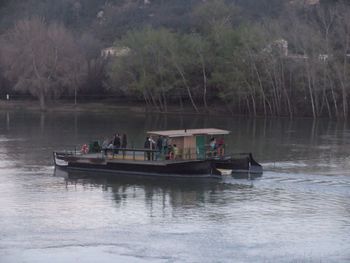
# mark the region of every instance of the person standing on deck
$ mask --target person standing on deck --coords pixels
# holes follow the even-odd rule
[[[167,159],[168,153],[168,138],[164,136],[162,139],[162,143],[163,147],[162,151],[163,151],[164,158]]]
[[[127,148],[127,135],[125,133],[122,135],[122,139],[121,148],[125,148],[123,149]]]
[[[163,140],[162,136],[159,136],[156,143],[156,147],[157,151],[156,156],[156,160],[158,160],[162,153],[163,147]]]
[[[149,137],[146,137],[146,139],[144,143],[144,149],[146,149],[147,161],[148,160],[150,160],[151,156],[150,152],[148,151],[147,150],[150,149],[150,142]]]
[[[213,136],[210,140],[209,146],[210,150],[210,153],[211,157],[215,156],[216,154],[216,145],[217,147],[216,142],[216,140]]]
[[[217,148],[218,154],[221,158],[222,157],[224,156],[224,152],[225,144],[224,139],[222,136],[221,138],[217,140]]]
[[[105,138],[105,140],[103,142],[102,146],[102,150],[103,150],[105,155],[107,155],[107,151],[110,144],[110,139],[109,138]]]
[[[149,138],[150,144],[150,150],[154,150],[156,147],[156,143],[153,139],[151,135]],[[154,154],[155,153],[151,152],[151,160],[154,160]]]
[[[117,154],[119,153],[119,149],[121,145],[121,139],[119,134],[117,133],[116,132],[113,143],[114,149],[114,153]]]
[[[176,144],[173,144],[172,150],[173,154],[173,159],[175,159],[173,160],[178,159],[179,155],[179,151]]]
[[[127,147],[127,135],[124,133],[123,132],[122,138],[121,147],[123,150],[122,149],[123,155],[123,159],[125,156],[125,150]]]

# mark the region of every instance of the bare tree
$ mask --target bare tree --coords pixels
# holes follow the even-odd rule
[[[41,109],[45,111],[47,99],[51,97],[59,97],[63,92],[73,90],[76,92],[79,85],[86,74],[86,63],[78,48],[72,35],[67,31],[63,25],[53,23],[48,25],[44,20],[36,17],[31,19],[23,20],[17,22],[13,29],[3,36],[0,48],[1,52],[1,63],[4,69],[6,77],[15,83],[14,89],[19,91],[28,92],[39,99]]]

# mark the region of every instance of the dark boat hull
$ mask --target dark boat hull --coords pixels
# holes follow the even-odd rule
[[[122,175],[156,176],[169,177],[183,177],[188,178],[195,177],[197,178],[220,177],[221,173],[217,170],[215,168],[214,164],[209,160],[176,161],[136,161],[114,160],[107,160],[103,158],[87,158],[54,153],[55,163],[56,166],[64,169],[71,170],[94,171],[99,172],[112,173]]]
[[[247,155],[245,156],[231,156],[223,158],[214,158],[213,161],[215,162],[215,166],[217,169],[221,169],[232,170],[232,173],[240,173],[245,172],[258,174],[262,174],[263,172],[263,168],[259,163],[255,161],[251,154],[247,154],[239,154],[242,155]]]

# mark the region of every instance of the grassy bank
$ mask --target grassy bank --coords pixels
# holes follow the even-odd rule
[[[198,107],[199,112],[197,114],[190,104],[178,105],[175,104],[167,106],[167,112],[162,112],[155,108],[146,107],[145,103],[134,101],[116,101],[110,100],[90,101],[78,102],[76,106],[72,100],[59,100],[48,102],[45,112],[83,112],[106,113],[111,113],[119,111],[127,111],[137,113],[146,113],[144,112],[153,113],[180,114],[191,115],[201,115],[224,116],[249,116],[249,114],[247,115],[229,112],[224,105],[214,104],[211,105],[207,111],[202,107]],[[4,100],[0,100],[0,111],[42,111],[40,108],[39,102],[34,100],[12,100],[8,101]],[[262,117],[258,115],[254,117]],[[284,115],[279,117],[285,117]]]
[[[131,102],[126,101],[122,102],[111,101],[85,102],[80,102],[75,106],[73,101],[61,101],[48,102],[47,105],[46,112],[98,112],[104,113],[102,112],[129,111],[139,113],[149,112],[156,113],[160,113],[158,109],[152,108],[146,108],[145,104],[138,102],[133,101]],[[0,100],[0,110],[5,111],[41,111],[40,106],[38,102],[34,100],[9,100],[11,101]],[[192,107],[185,104],[182,108],[177,105],[168,105],[168,111],[162,113],[177,114],[196,114]],[[201,114],[213,114],[211,115],[222,114],[227,115],[227,112],[223,109],[219,107],[213,107],[210,112],[206,112],[202,109],[200,109]]]
[[[91,112],[111,112],[119,110],[129,110],[135,112],[145,112],[145,108],[144,105],[135,103],[131,104],[125,103],[123,104],[119,102],[89,102],[79,103],[75,106],[73,101],[56,101],[47,103],[47,107],[46,111],[51,112],[75,112],[79,111],[84,112],[84,111]],[[0,101],[0,110],[23,111],[41,111],[38,101],[18,100],[13,100],[11,101]]]

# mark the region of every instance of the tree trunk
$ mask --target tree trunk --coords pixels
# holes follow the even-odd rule
[[[253,114],[255,118],[257,114],[256,109],[256,105],[254,97],[255,96],[251,93],[250,95],[251,97],[253,109]]]
[[[201,63],[202,67],[203,81],[203,100],[205,111],[207,112],[209,111],[207,103],[207,81],[206,70],[204,60],[202,55],[200,55]]]
[[[195,109],[196,113],[199,113],[199,111],[193,98],[192,95],[190,88],[187,83],[187,81],[184,75],[184,74],[180,68],[177,64],[178,63],[174,63],[177,70],[181,76],[183,82],[185,86],[190,100],[194,109]]]
[[[225,97],[223,99],[227,108],[232,116],[233,115],[234,115],[233,111],[230,106],[230,105]]]
[[[161,112],[161,110],[157,104],[157,102],[152,92],[150,90],[148,93],[154,106],[155,107],[157,112]]]
[[[40,109],[43,111],[47,110],[46,109],[46,104],[44,92],[41,90],[39,94]]]
[[[75,83],[74,90],[74,105],[77,106],[77,87]]]
[[[334,90],[333,83],[330,83],[331,90],[333,102],[335,111],[335,114],[338,119],[339,116],[338,106]]]
[[[316,112],[314,98],[312,88],[312,84],[311,75],[308,63],[306,63],[306,69],[307,73],[308,85],[309,92],[311,105],[312,108],[313,118],[316,118],[317,117]]]
[[[148,99],[145,91],[143,91],[143,96],[146,106],[146,111],[148,112],[150,110],[150,106],[149,99]]]
[[[345,54],[343,69],[343,77],[344,81],[342,83],[342,88],[343,106],[343,110],[344,118],[347,119],[348,113],[347,93],[346,84],[344,83],[347,83],[347,57]]]
[[[35,74],[37,79],[38,79],[39,85],[38,87],[39,91],[39,95],[40,109],[43,111],[47,110],[46,109],[45,97],[44,88],[42,85],[41,79],[42,79],[40,75],[36,64],[36,60],[34,55],[33,53],[32,59],[32,63]]]
[[[167,112],[168,112],[168,109],[166,96],[163,86],[162,88],[162,95],[163,101],[164,111]]]
[[[182,96],[180,94],[179,98],[180,108],[181,112],[183,112],[184,111],[183,106]]]
[[[262,80],[261,79],[260,74],[257,67],[252,55],[249,49],[250,48],[247,48],[248,54],[251,60],[252,65],[256,75],[257,76],[259,85],[261,92],[263,104],[264,116],[267,116],[266,103],[266,97],[265,92],[263,86]]]
[[[247,106],[249,116],[250,114],[251,116],[251,111],[250,107],[249,98],[246,96],[245,98]]]

